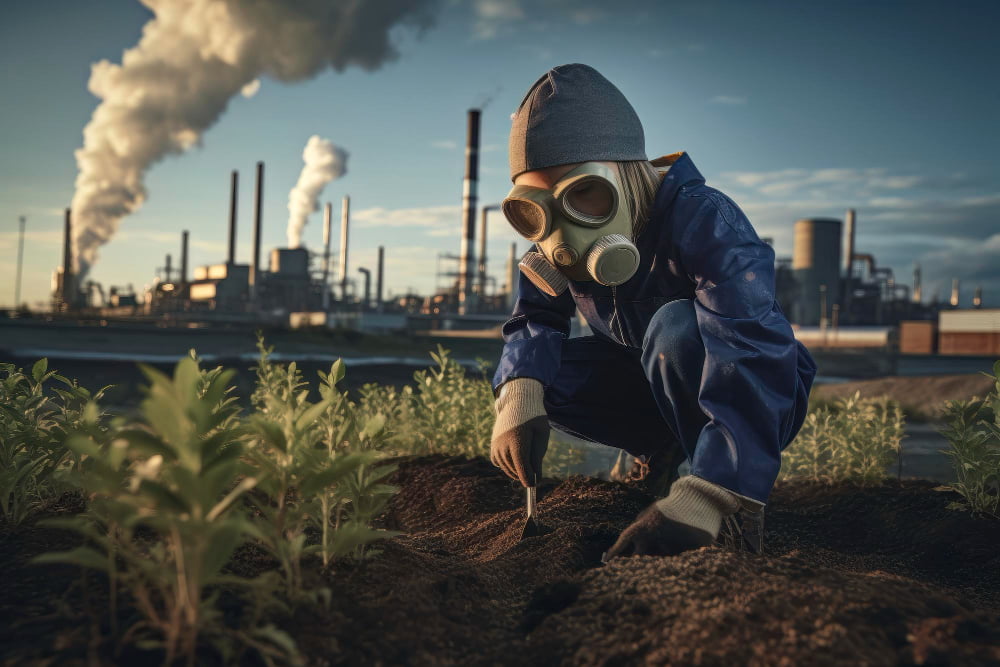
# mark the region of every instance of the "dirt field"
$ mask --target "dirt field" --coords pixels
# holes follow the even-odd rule
[[[940,415],[947,400],[966,400],[975,396],[983,396],[989,392],[994,382],[983,374],[975,374],[945,375],[918,377],[897,376],[832,384],[818,385],[812,389],[812,400],[820,399],[831,400],[850,396],[859,390],[863,397],[888,396],[900,403],[910,419],[933,420]]]
[[[651,497],[620,484],[579,477],[543,485],[539,510],[545,534],[519,542],[523,494],[484,460],[467,461],[437,457],[404,461],[394,481],[401,489],[384,521],[407,534],[386,543],[382,555],[363,564],[343,563],[328,575],[312,569],[310,586],[330,586],[333,600],[328,609],[300,609],[294,616],[274,619],[295,637],[309,664],[581,664],[585,665],[674,664],[941,664],[974,665],[1000,664],[1000,533],[997,523],[945,508],[956,497],[925,482],[894,482],[872,489],[789,484],[777,487],[768,514],[767,554],[762,557],[711,547],[674,558],[629,558],[600,566],[600,556]],[[0,640],[8,664],[85,664],[89,629],[82,616],[67,621],[53,615],[76,573],[66,568],[27,568],[23,561],[43,548],[66,548],[66,537],[31,527],[0,534],[0,549],[7,567],[0,584]],[[262,563],[249,555],[235,565],[242,574],[258,572]],[[84,604],[70,593],[65,610],[81,612]],[[149,664],[149,654],[131,657],[131,664]],[[87,604],[101,606],[98,595]]]

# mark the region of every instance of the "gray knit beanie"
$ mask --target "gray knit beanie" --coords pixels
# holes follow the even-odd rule
[[[513,119],[509,143],[509,157],[512,181],[522,172],[559,165],[590,161],[646,160],[643,128],[633,107],[616,87],[593,68],[580,64],[566,64],[551,69],[536,82],[527,93]]]

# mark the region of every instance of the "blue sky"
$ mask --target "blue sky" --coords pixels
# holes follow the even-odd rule
[[[324,202],[352,196],[351,271],[374,264],[375,247],[386,245],[388,289],[434,289],[437,253],[458,252],[466,109],[490,99],[483,113],[481,203],[497,203],[510,187],[505,156],[510,115],[531,83],[550,66],[580,61],[596,67],[625,93],[643,121],[649,157],[686,149],[709,181],[741,204],[762,236],[774,237],[778,255],[790,255],[792,224],[801,217],[842,216],[848,206],[858,209],[858,251],[872,253],[907,283],[916,260],[924,269],[925,299],[936,291],[947,299],[952,276],[962,277],[965,306],[976,283],[984,286],[987,305],[1000,306],[1000,52],[998,3],[842,2],[593,2],[489,0],[444,0],[433,7],[434,24],[419,34],[403,26],[390,33],[400,57],[375,70],[327,70],[305,82],[287,84],[265,77],[253,98],[234,97],[222,117],[189,152],[158,161],[146,174],[147,200],[102,250],[91,276],[105,284],[148,284],[168,251],[177,259],[181,229],[192,230],[192,266],[224,260],[230,170],[241,171],[239,260],[249,260],[254,163],[266,161],[264,248],[284,245],[288,192],[298,179],[305,142],[316,133],[350,152],[345,176],[325,187]],[[99,100],[86,90],[91,63],[104,59],[120,63],[123,51],[135,45],[152,13],[134,0],[3,2],[0,23],[0,304],[12,301],[17,217],[28,216],[24,293],[29,302],[47,299],[50,276],[60,257],[61,211],[72,198],[77,169],[72,155]],[[510,242],[518,239],[497,214],[490,235],[491,269],[499,278]],[[316,213],[305,230],[305,244],[316,248],[321,240],[321,215]]]

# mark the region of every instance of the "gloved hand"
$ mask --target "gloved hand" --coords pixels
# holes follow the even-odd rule
[[[711,545],[717,537],[723,519],[736,513],[741,506],[741,498],[726,489],[698,477],[688,475],[681,478],[673,484],[668,496],[656,502],[639,514],[636,520],[622,532],[618,539],[605,556],[605,561],[618,556],[635,555],[676,555],[685,551]]]
[[[538,380],[527,378],[514,378],[503,385],[495,404],[497,416],[493,431],[490,452],[491,462],[512,478],[520,480],[523,486],[534,486],[541,475],[541,464],[548,445],[549,425],[543,404],[544,388]]]

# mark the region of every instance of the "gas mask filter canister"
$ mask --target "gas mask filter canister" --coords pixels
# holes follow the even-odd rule
[[[567,173],[550,189],[516,184],[502,203],[502,209],[509,222],[520,235],[536,244],[538,250],[527,252],[518,267],[534,285],[551,296],[557,296],[567,289],[569,279],[584,281],[594,280],[605,286],[615,286],[623,283],[633,276],[639,266],[639,253],[631,239],[631,217],[623,198],[617,178],[609,167],[598,162],[585,162]]]

